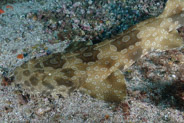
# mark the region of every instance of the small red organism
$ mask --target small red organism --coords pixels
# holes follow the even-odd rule
[[[9,5],[7,5],[6,8],[11,9],[13,9],[13,6]]]
[[[0,14],[6,13],[5,12],[5,11],[1,9],[0,10]]]

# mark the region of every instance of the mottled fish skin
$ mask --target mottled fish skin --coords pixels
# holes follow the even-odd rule
[[[184,0],[168,0],[166,7],[164,11],[160,16],[146,20],[130,28],[122,33],[111,39],[108,39],[98,44],[91,46],[82,47],[80,50],[70,53],[60,54],[62,53],[57,53],[47,56],[42,57],[38,59],[33,59],[16,68],[14,72],[15,80],[15,84],[21,84],[25,89],[30,90],[30,93],[34,94],[38,93],[49,94],[55,96],[58,94],[62,95],[63,97],[67,97],[73,90],[78,89],[85,92],[93,97],[110,102],[114,102],[118,103],[122,101],[126,96],[126,89],[125,80],[123,75],[120,70],[126,69],[132,65],[136,60],[144,55],[151,50],[161,50],[161,51],[178,47],[183,46],[183,40],[179,35],[176,29],[184,25]]]

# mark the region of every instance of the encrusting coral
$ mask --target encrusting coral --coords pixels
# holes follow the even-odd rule
[[[16,84],[20,84],[29,91],[33,94],[39,93],[48,94],[55,96],[58,94],[62,95],[64,97],[68,96],[70,93],[76,89],[78,89],[87,93],[93,97],[110,102],[114,102],[118,103],[122,101],[126,96],[126,88],[124,76],[120,70],[125,69],[129,67],[139,58],[143,56],[147,53],[152,50],[158,50],[162,51],[183,46],[183,41],[182,37],[178,33],[176,29],[184,25],[184,0],[168,0],[164,12],[160,16],[149,19],[142,22],[119,34],[111,39],[107,39],[100,43],[90,46],[83,47],[76,51],[69,53],[55,53],[48,56],[41,57],[38,59],[33,59],[23,64],[15,69],[14,74],[15,79],[14,82]]]

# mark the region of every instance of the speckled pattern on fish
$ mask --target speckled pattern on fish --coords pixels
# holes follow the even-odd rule
[[[84,47],[77,51],[70,53],[60,54],[62,53],[57,53],[42,57],[38,59],[32,59],[29,61],[16,68],[14,72],[15,80],[14,84],[21,84],[25,89],[30,90],[30,93],[34,94],[38,93],[49,94],[55,96],[58,94],[62,95],[63,97],[67,97],[70,93],[76,89],[83,91],[93,97],[110,102],[120,102],[125,99],[126,95],[126,88],[124,76],[120,70],[125,69],[129,67],[139,58],[143,56],[147,53],[152,50],[158,50],[162,51],[183,46],[183,41],[176,29],[184,25],[184,0],[168,0],[164,12],[160,16],[146,20],[138,24],[119,34],[115,37],[111,39],[107,39],[100,43],[92,46],[88,46]]]

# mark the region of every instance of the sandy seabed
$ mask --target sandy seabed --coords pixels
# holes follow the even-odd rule
[[[79,41],[90,41],[94,39],[97,41],[107,37],[111,34],[116,34],[120,30],[128,29],[126,27],[133,25],[135,21],[141,21],[143,15],[154,16],[158,15],[163,9],[164,4],[162,1],[158,2],[155,0],[150,1],[144,0],[133,0],[126,3],[116,0],[108,0],[99,2],[91,0],[85,1],[79,0],[75,1],[69,0],[48,0],[42,1],[43,0],[34,0],[26,2],[19,2],[12,4],[7,4],[1,7],[6,12],[0,15],[0,74],[5,75],[6,71],[10,71],[24,62],[34,57],[39,57],[48,53],[59,52],[63,52],[66,47],[72,42]],[[184,118],[183,107],[177,106],[172,98],[173,95],[169,95],[169,99],[162,99],[160,92],[164,90],[165,86],[161,87],[158,83],[154,84],[154,81],[164,81],[160,79],[154,80],[150,80],[146,79],[149,75],[141,71],[144,62],[144,67],[151,62],[145,61],[152,58],[159,59],[159,56],[166,56],[166,53],[152,52],[137,62],[130,68],[124,72],[127,80],[128,96],[125,101],[118,105],[111,104],[94,99],[89,96],[76,91],[69,97],[65,99],[61,98],[57,99],[53,99],[52,97],[45,97],[42,95],[33,95],[29,96],[23,88],[11,85],[5,86],[1,81],[0,92],[0,122],[50,122],[73,123],[81,123],[85,122],[96,123],[100,122],[105,123],[141,122],[150,123],[163,123],[167,122],[172,123],[180,123],[184,122]],[[56,18],[51,15],[55,12],[66,13],[62,16]],[[62,23],[59,29],[55,24],[55,19],[60,18],[58,22]],[[183,57],[184,52],[178,49],[177,52]],[[10,5],[14,8],[6,8],[7,5]],[[23,58],[16,56],[22,54]],[[152,9],[148,5],[153,4]],[[133,9],[132,13],[130,13],[129,9]],[[59,31],[62,35],[56,35]],[[91,13],[98,13],[90,16]],[[91,22],[95,25],[90,26]],[[122,13],[123,6],[125,8]],[[84,16],[86,12],[88,15]],[[170,81],[174,79],[171,77]],[[160,78],[164,76],[161,75]]]

